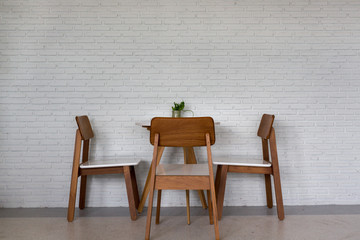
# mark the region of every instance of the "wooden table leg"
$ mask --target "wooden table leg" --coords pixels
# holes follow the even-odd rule
[[[195,153],[193,147],[183,147],[184,153],[184,159],[185,163],[190,164],[197,164]],[[202,205],[203,208],[206,209],[207,209],[207,205],[204,192],[202,191],[204,190],[198,190],[198,192]]]
[[[145,204],[147,197],[149,193],[150,187],[150,183],[151,173],[152,167],[150,166],[147,177],[143,191],[142,195],[138,208],[138,213],[141,213]],[[166,147],[158,147],[158,156],[156,164],[158,165],[162,156],[163,152],[165,148]]]

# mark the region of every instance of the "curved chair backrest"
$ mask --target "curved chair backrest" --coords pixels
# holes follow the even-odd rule
[[[178,147],[187,147],[202,146],[206,146],[206,133],[210,133],[210,143],[212,146],[215,142],[215,135],[214,122],[211,117],[200,117],[178,118],[168,118],[156,117],[151,120],[150,139],[150,143],[154,145],[155,134],[158,133],[160,137],[159,146]]]
[[[263,114],[259,127],[257,134],[260,137],[264,139],[269,139],[271,131],[275,116],[274,115],[264,114]]]
[[[90,122],[87,116],[85,115],[83,116],[76,116],[76,120],[80,133],[82,137],[82,140],[87,140],[93,137],[95,137],[94,136]]]

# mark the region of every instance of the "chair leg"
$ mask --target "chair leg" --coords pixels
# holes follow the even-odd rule
[[[161,196],[162,190],[160,189],[158,189],[157,203],[156,216],[156,222],[154,223],[159,224],[160,216],[160,210],[161,200]]]
[[[155,179],[150,185],[150,190],[148,206],[147,218],[146,225],[145,240],[149,240],[150,238],[151,221],[152,215],[152,211],[153,199],[154,193]]]
[[[212,226],[214,222],[213,221],[213,215],[212,204],[210,190],[207,190],[208,207],[209,217],[210,226],[211,224]]]
[[[284,218],[284,208],[283,203],[281,186],[280,175],[278,159],[277,153],[276,140],[275,135],[275,131],[273,128],[270,133],[270,149],[272,162],[273,166],[272,165],[273,172],[274,184],[276,200],[277,207],[277,211],[279,220],[283,220]]]
[[[80,190],[79,203],[79,207],[80,209],[84,209],[85,207],[86,189],[87,181],[87,176],[81,176]]]
[[[211,194],[211,198],[213,211],[214,222],[215,236],[216,240],[218,240],[220,239],[219,234],[218,220],[218,216],[216,200],[214,189],[214,185],[213,184],[211,191],[210,189]]]
[[[136,177],[135,170],[134,166],[131,166],[130,169],[130,173],[132,186],[133,192],[135,203],[135,208],[138,209],[139,203],[139,195],[138,190]]]
[[[217,202],[218,212],[218,220],[221,220],[222,216],[223,208],[224,197],[225,193],[226,181],[227,177],[228,167],[227,165],[218,165],[217,168],[215,183],[216,198]]]
[[[190,203],[189,198],[190,198],[189,194],[189,190],[186,190],[186,196],[187,212],[187,224],[190,225]]]
[[[79,173],[79,166],[80,162],[79,161],[80,157],[81,143],[81,135],[79,130],[77,130],[76,133],[75,142],[74,153],[72,170],[72,174],[70,188],[69,200],[68,207],[68,211],[67,218],[68,222],[72,222],[74,218],[75,206],[76,197],[77,189],[77,185]]]
[[[68,222],[72,222],[74,218],[75,207],[76,195],[77,191],[78,173],[78,169],[74,170],[73,169],[71,181],[69,198],[68,209],[67,218]]]
[[[271,179],[270,174],[266,174],[264,175],[265,177],[265,184],[266,192],[267,206],[268,208],[272,208],[273,206],[272,194]]]
[[[284,209],[282,195],[281,184],[280,180],[280,176],[279,172],[274,170],[273,179],[274,177],[274,184],[276,200],[277,207],[277,211],[279,220],[283,220],[284,218]]]
[[[128,199],[130,215],[132,221],[136,220],[137,216],[136,206],[134,196],[134,191],[131,177],[130,172],[130,168],[129,166],[125,166],[123,167],[124,171],[124,175],[126,186]]]

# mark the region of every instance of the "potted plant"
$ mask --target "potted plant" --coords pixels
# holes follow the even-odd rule
[[[188,111],[192,112],[193,117],[194,116],[194,112],[190,110],[183,110],[185,106],[185,104],[183,100],[181,103],[175,103],[174,101],[174,106],[172,108],[172,117],[179,118],[177,117],[181,117],[181,111],[185,112]]]
[[[179,104],[174,102],[174,106],[172,108],[172,117],[179,118],[177,117],[181,117],[181,111],[184,109],[185,105],[184,101],[183,101]]]

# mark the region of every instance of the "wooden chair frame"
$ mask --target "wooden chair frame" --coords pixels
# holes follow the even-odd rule
[[[156,224],[159,224],[160,213],[161,191],[164,189],[189,190],[207,190],[207,192],[210,224],[214,224],[215,232],[215,236],[217,240],[219,239],[218,218],[213,171],[211,149],[211,145],[215,143],[215,132],[213,119],[209,117],[184,119],[170,118],[153,118],[151,124],[150,141],[154,146],[151,168],[150,193],[149,198],[145,237],[146,240],[150,239],[151,220],[154,190],[158,190],[158,196],[156,218]],[[156,175],[157,164],[157,160],[162,153],[163,147],[174,147],[185,147],[206,146],[207,152],[209,175],[204,176],[182,175]]]
[[[263,160],[272,165],[269,167],[247,166],[230,165],[232,164],[222,165],[218,165],[217,168],[215,184],[219,218],[220,221],[222,217],[223,205],[225,192],[226,180],[228,172],[240,173],[245,173],[264,174],[265,178],[265,183],[267,203],[268,209],[273,207],[271,180],[270,174],[273,176],[275,192],[277,207],[277,212],[279,220],[283,220],[285,216],[283,203],[279,167],[276,140],[275,133],[275,129],[272,127],[275,116],[271,115],[264,114],[261,121],[258,132],[258,136],[262,138],[262,144]],[[269,154],[269,144],[270,146],[270,157]]]
[[[76,131],[74,152],[72,172],[67,218],[68,222],[72,222],[74,218],[76,196],[77,190],[78,177],[81,177],[80,189],[79,206],[80,209],[85,209],[85,204],[86,190],[87,176],[91,175],[114,174],[123,173],[124,175],[126,186],[131,220],[136,220],[137,216],[137,208],[139,204],[139,197],[134,166],[129,165],[129,166],[104,167],[88,168],[80,168],[80,159],[82,142],[83,142],[82,155],[82,163],[88,162],[90,138],[94,137],[90,123],[87,116],[77,116],[76,119],[79,128]]]

